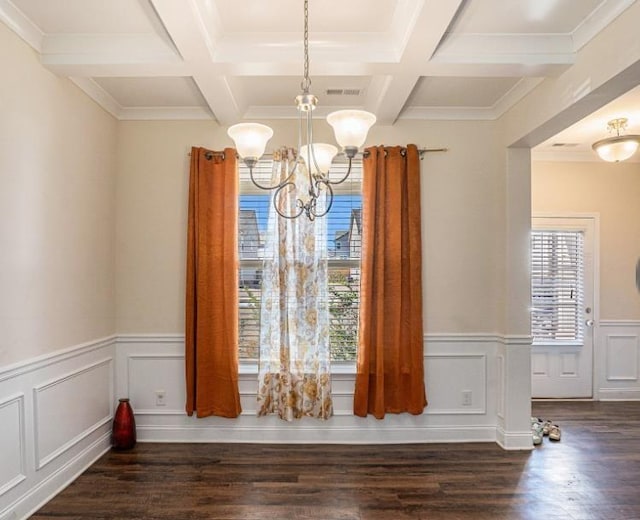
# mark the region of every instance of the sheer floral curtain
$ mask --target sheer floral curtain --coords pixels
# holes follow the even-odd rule
[[[258,415],[275,414],[288,421],[306,416],[327,420],[333,413],[331,393],[328,293],[327,280],[327,218],[321,218],[311,221],[304,215],[295,219],[282,218],[270,205],[263,269],[259,372]],[[283,148],[274,155],[273,181],[278,182],[288,176],[295,164],[295,151]],[[292,191],[281,197],[279,209],[285,214],[297,214],[296,200]],[[307,180],[307,172],[302,162],[294,175],[296,184]]]

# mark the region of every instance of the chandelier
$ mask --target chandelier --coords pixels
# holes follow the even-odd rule
[[[593,150],[597,153],[600,158],[609,162],[616,162],[623,161],[631,157],[636,151],[640,143],[640,135],[620,135],[620,132],[626,130],[628,118],[618,118],[609,121],[607,127],[610,132],[616,131],[616,136],[603,139],[596,142],[592,145]]]
[[[369,129],[376,121],[375,115],[361,110],[340,110],[329,114],[326,119],[333,128],[336,139],[348,161],[347,171],[340,179],[332,180],[329,175],[331,164],[338,151],[334,145],[322,143],[313,143],[313,112],[319,100],[310,92],[311,80],[309,75],[308,28],[308,0],[304,0],[304,73],[301,85],[301,92],[295,99],[298,115],[298,145],[294,163],[283,179],[272,185],[260,184],[254,177],[254,169],[265,150],[267,142],[273,135],[273,130],[268,126],[257,123],[242,123],[231,126],[227,132],[234,142],[239,155],[249,170],[251,182],[258,188],[264,190],[274,190],[273,205],[280,216],[291,219],[297,218],[304,213],[310,220],[327,215],[333,202],[333,186],[343,183],[351,173],[352,161],[359,149],[364,144]],[[293,213],[283,212],[278,198],[293,193],[295,197],[295,209]],[[301,176],[306,178],[303,183],[298,180]],[[320,202],[322,196],[326,197]]]

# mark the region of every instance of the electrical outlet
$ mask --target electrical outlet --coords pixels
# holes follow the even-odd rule
[[[472,391],[468,390],[464,390],[463,392],[462,390],[462,405],[465,406],[471,406],[472,404]]]
[[[155,391],[156,397],[156,406],[166,406],[166,394],[164,390],[157,390]]]

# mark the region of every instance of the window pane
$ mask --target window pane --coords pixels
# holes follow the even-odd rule
[[[238,238],[239,257],[241,261],[244,260],[263,258],[264,251],[265,235],[268,217],[269,195],[266,194],[262,195],[241,195],[240,199]]]
[[[238,243],[240,264],[239,277],[239,358],[246,360],[258,359],[259,351],[261,287],[262,276],[261,261],[264,255],[265,234],[268,216],[269,194],[248,194],[240,196]]]
[[[261,291],[259,279],[260,271],[256,269],[240,269],[239,312],[239,355],[240,359],[257,359],[259,352],[260,311]]]
[[[359,265],[361,246],[361,180],[362,166],[361,161],[354,161],[351,175],[344,183],[335,186],[333,206],[327,217],[327,245],[329,268],[329,305],[331,334],[330,339],[332,360],[355,360],[357,340],[359,301]],[[270,193],[259,190],[251,184],[247,167],[240,165],[240,199],[238,241],[240,263],[239,358],[245,360],[257,360],[259,353],[261,286],[261,264],[264,257],[265,236],[270,206]],[[259,181],[268,185],[271,168],[271,160],[261,160],[258,166]],[[347,167],[345,163],[337,163],[332,169],[331,178],[336,180],[344,176]]]
[[[336,259],[359,259],[361,247],[361,196],[358,192],[353,194],[345,194],[335,195],[333,204],[330,213],[327,215],[328,219],[328,243],[327,245],[329,260]]]
[[[358,335],[358,325],[360,294],[359,276],[360,272],[359,267],[329,267],[329,297],[331,360],[355,361]]]

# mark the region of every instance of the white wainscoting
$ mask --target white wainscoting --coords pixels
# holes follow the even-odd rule
[[[114,406],[115,336],[79,345],[45,356],[0,369],[0,520],[24,519],[66,486],[109,448],[111,424]]]
[[[388,414],[384,420],[354,417],[352,411],[355,374],[347,369],[333,375],[334,417],[325,422],[309,419],[286,423],[274,417],[255,417],[257,376],[250,366],[241,366],[239,386],[243,411],[238,420],[213,417],[199,419],[185,415],[184,342],[182,335],[122,335],[117,337],[116,381],[116,397],[129,397],[136,416],[138,440],[152,442],[268,442],[383,443],[497,441],[497,413],[504,413],[504,364],[496,354],[505,350],[504,339],[496,335],[429,335],[425,337],[425,375],[429,405],[422,416]],[[530,432],[521,445],[513,442],[507,447],[517,449],[531,449]]]
[[[596,347],[596,398],[600,400],[640,400],[640,320],[601,320],[598,329]]]

